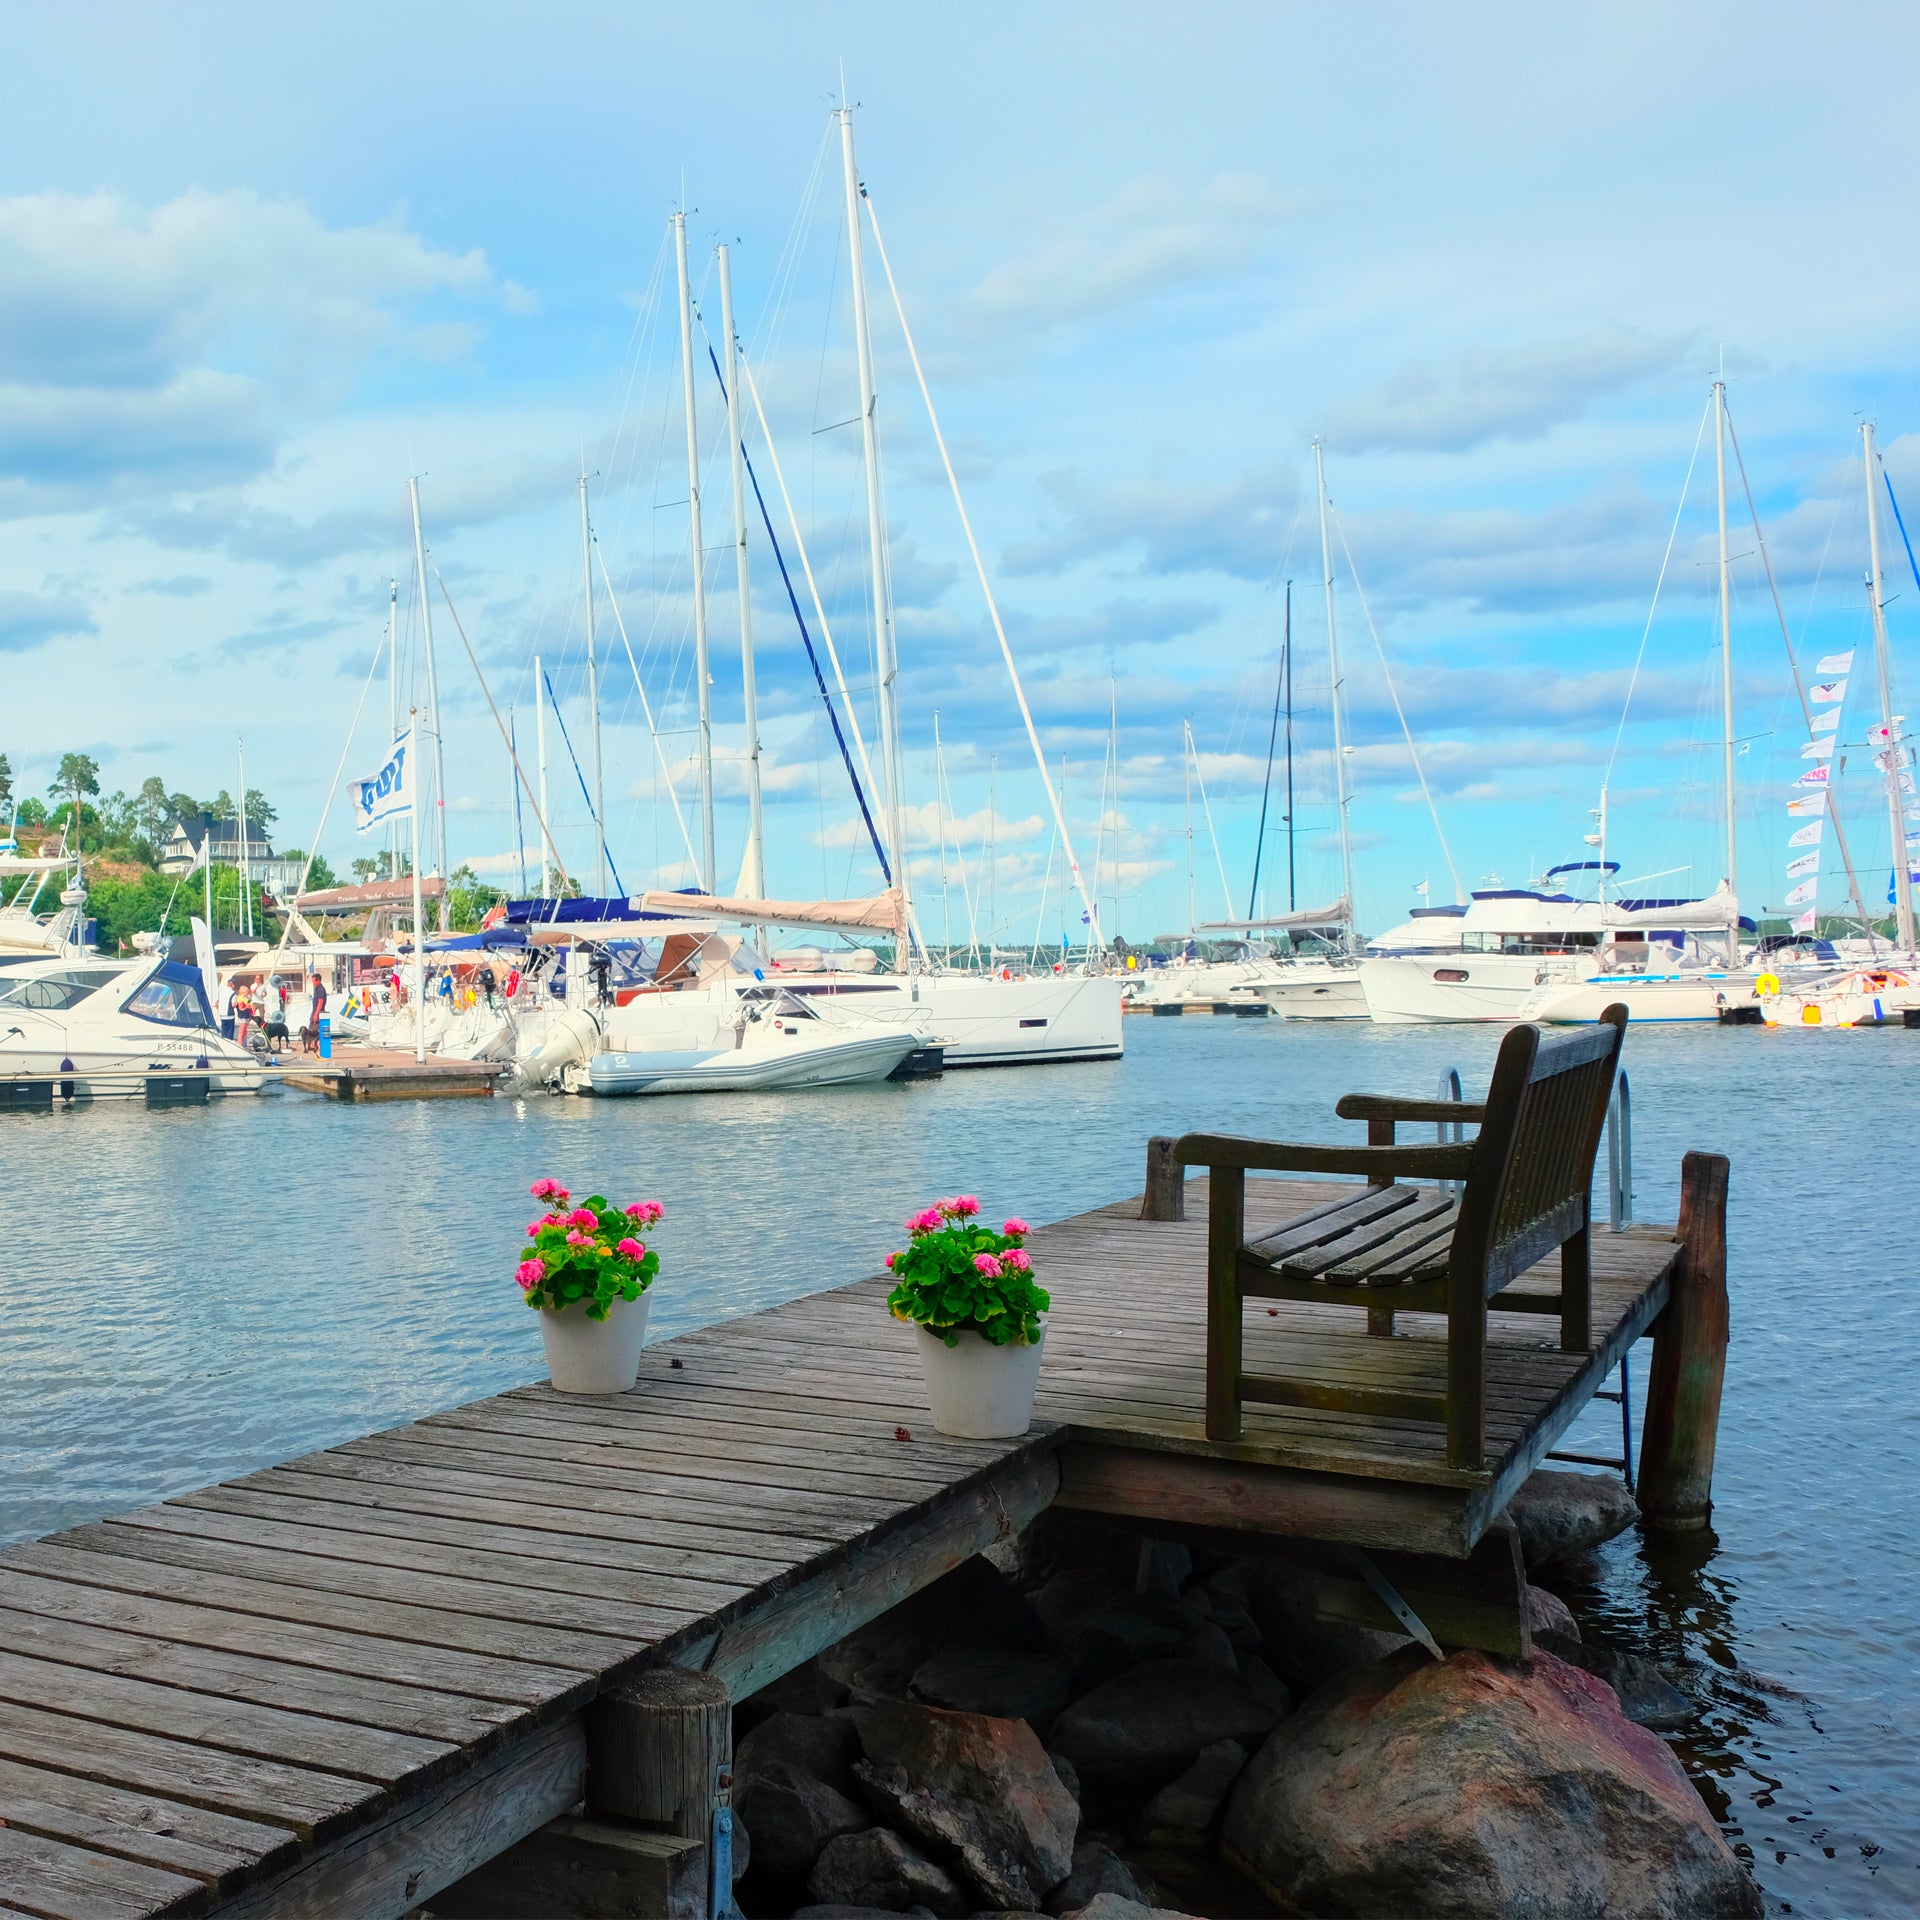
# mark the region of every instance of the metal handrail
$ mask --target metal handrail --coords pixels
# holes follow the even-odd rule
[[[1435,1098],[1444,1102],[1462,1103],[1464,1097],[1460,1073],[1457,1068],[1448,1068],[1440,1074]],[[1463,1143],[1465,1138],[1465,1120],[1435,1122],[1437,1142],[1442,1145]],[[1451,1194],[1457,1197],[1463,1190],[1463,1182],[1454,1179],[1438,1183]]]
[[[1607,1112],[1606,1131],[1608,1166],[1609,1223],[1611,1232],[1621,1232],[1633,1219],[1633,1192],[1630,1088],[1626,1071],[1620,1070]]]

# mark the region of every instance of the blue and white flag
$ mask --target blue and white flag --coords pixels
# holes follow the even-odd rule
[[[387,761],[373,776],[353,782],[352,793],[356,830],[363,834],[388,821],[410,815],[414,806],[413,730],[411,726],[395,739]]]

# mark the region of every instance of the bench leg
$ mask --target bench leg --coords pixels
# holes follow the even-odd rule
[[[1591,1229],[1589,1225],[1563,1244],[1561,1250],[1561,1321],[1560,1344],[1563,1351],[1585,1353],[1591,1348]]]
[[[1383,1307],[1368,1307],[1367,1312],[1367,1331],[1370,1336],[1392,1337],[1395,1325],[1395,1309]]]
[[[1479,1469],[1484,1463],[1484,1415],[1486,1391],[1487,1304],[1477,1268],[1463,1277],[1458,1271],[1450,1276],[1447,1345],[1447,1464],[1459,1468]]]
[[[1243,1324],[1238,1262],[1244,1237],[1245,1205],[1245,1174],[1243,1168],[1210,1168],[1209,1193],[1207,1369],[1206,1378],[1206,1429],[1209,1440],[1238,1440],[1242,1431],[1240,1385],[1242,1373]]]

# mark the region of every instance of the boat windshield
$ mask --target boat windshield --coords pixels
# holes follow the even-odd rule
[[[164,962],[126,1002],[123,1010],[130,1015],[160,1024],[191,1028],[209,1027],[213,1024],[199,975],[184,967]]]
[[[57,1011],[69,1009],[114,981],[122,973],[120,968],[75,968],[9,981],[0,978],[0,1005],[43,1011]]]

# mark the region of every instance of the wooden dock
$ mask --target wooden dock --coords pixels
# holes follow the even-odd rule
[[[1057,1503],[1136,1522],[1155,1534],[1290,1536],[1462,1561],[1630,1344],[1663,1314],[1681,1252],[1670,1227],[1596,1236],[1594,1342],[1586,1355],[1560,1353],[1538,1315],[1494,1314],[1487,1468],[1450,1470],[1436,1428],[1302,1409],[1250,1408],[1245,1439],[1224,1448],[1203,1440],[1205,1221],[1142,1221],[1138,1199],[1039,1230],[1030,1245],[1053,1301],[1037,1425],[1017,1441],[962,1443],[931,1432],[910,1335],[883,1311],[885,1281],[867,1280],[650,1346],[630,1395],[578,1401],[532,1385],[144,1509],[0,1552],[0,1911],[57,1920],[129,1920],[146,1915],[397,1917],[578,1806],[608,1804],[588,1774],[597,1714],[662,1665],[702,1675],[734,1699],[752,1692]],[[1443,1350],[1417,1314],[1391,1340],[1367,1336],[1352,1312],[1291,1305],[1249,1313],[1248,1364],[1270,1348],[1331,1378],[1426,1379]],[[1308,1182],[1255,1181],[1249,1211],[1278,1225],[1327,1190]]]
[[[431,1056],[423,1063],[410,1051],[335,1044],[331,1059],[309,1058],[283,1076],[283,1084],[349,1101],[491,1097],[506,1068],[500,1062],[460,1060]]]

